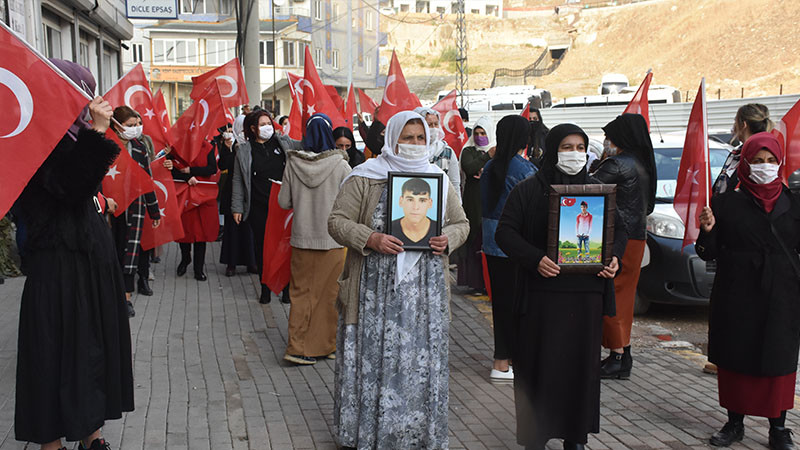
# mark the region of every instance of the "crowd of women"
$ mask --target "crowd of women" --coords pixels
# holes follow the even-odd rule
[[[475,121],[460,156],[445,143],[438,112],[428,107],[397,113],[386,123],[360,124],[368,148],[361,153],[349,128],[334,128],[324,113],[310,116],[301,142],[286,137],[288,125],[259,108],[243,114],[208,141],[195,162],[154,153],[135,110],[122,106],[114,109],[99,96],[82,113],[29,184],[13,209],[27,236],[20,246],[26,280],[20,311],[15,437],[51,449],[62,448],[62,439],[81,441],[80,448],[110,448],[101,435],[102,424],[134,408],[129,317],[134,317],[133,294],[151,295],[149,263],[158,261],[159,249],[143,251],[140,238],[146,222],[159,227],[159,205],[152,191],[140,196],[123,213],[111,218],[117,203],[99,192],[100,183],[119,151],[126,151],[148,173],[154,160],[171,171],[177,183],[219,183],[219,199],[184,211],[177,276],[184,276],[191,264],[195,280],[205,281],[206,244],[219,238],[219,214],[224,215],[220,261],[226,276],[235,276],[239,265],[260,276],[271,255],[262,254],[272,188],[282,209],[293,209],[291,279],[280,299],[291,304],[285,361],[303,366],[335,358],[333,438],[341,448],[448,448],[448,351],[451,256],[457,264],[458,284],[480,294],[491,286],[495,349],[489,379],[514,383],[518,442],[530,449],[542,449],[550,439],[562,439],[565,449],[583,449],[590,433],[600,432],[600,378],[628,379],[632,371],[631,332],[635,292],[646,242],[646,217],[654,208],[657,176],[653,148],[644,117],[625,113],[606,125],[604,151],[598,163],[589,164],[589,136],[573,123],[546,128],[538,110],[530,109],[529,118],[510,114],[495,124],[486,116]],[[724,447],[744,437],[744,415],[769,417],[770,448],[794,449],[784,418],[793,401],[800,331],[800,260],[800,203],[781,181],[783,150],[771,133],[768,110],[761,105],[745,105],[736,116],[733,133],[744,144],[733,151],[721,173],[710,205],[702,213],[697,255],[718,265],[711,301],[709,358],[718,371],[720,405],[728,411],[728,422],[709,442]],[[615,232],[610,261],[595,273],[565,273],[547,254],[548,204],[553,185],[615,184],[616,188]],[[429,251],[405,249],[402,241],[388,232],[391,201],[387,180],[391,172],[439,175],[446,181],[440,201],[441,232],[428,240]],[[93,90],[94,81],[86,68],[64,61],[54,61],[72,80]],[[270,303],[270,290],[262,284],[259,302]],[[123,147],[104,136],[109,127]],[[601,361],[600,347],[610,351]],[[484,256],[489,280],[483,277]]]

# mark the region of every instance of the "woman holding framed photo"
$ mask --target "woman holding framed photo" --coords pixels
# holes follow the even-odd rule
[[[563,124],[553,128],[548,135],[541,168],[536,174],[519,183],[509,194],[495,234],[495,239],[500,249],[519,265],[512,346],[518,443],[532,449],[543,449],[550,438],[564,439],[564,449],[583,449],[589,433],[599,433],[600,381],[600,363],[597,353],[602,333],[602,315],[614,315],[613,281],[628,238],[624,226],[616,227],[611,262],[597,273],[560,273],[562,268],[546,255],[548,246],[549,197],[552,185],[578,185],[591,184],[586,171],[588,136],[577,125]]]
[[[338,242],[348,248],[344,269],[339,281],[339,320],[334,397],[334,438],[338,446],[365,448],[448,448],[448,376],[449,291],[448,254],[463,244],[468,232],[468,223],[457,194],[450,183],[446,181],[446,193],[435,203],[444,212],[440,235],[428,239],[429,251],[404,251],[403,240],[388,233],[394,197],[390,197],[389,173],[401,172],[411,179],[419,179],[426,175],[437,175],[439,180],[448,180],[439,168],[429,163],[429,130],[423,118],[417,113],[405,111],[394,115],[387,123],[384,146],[379,156],[356,167],[343,184],[328,220],[328,232]],[[401,186],[398,190],[411,193],[425,208],[432,193],[419,186]]]

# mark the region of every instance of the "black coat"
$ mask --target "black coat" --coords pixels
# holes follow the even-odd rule
[[[646,239],[646,225],[647,215],[653,212],[654,203],[649,200],[653,197],[649,194],[650,188],[650,177],[637,158],[633,155],[625,153],[605,158],[591,177],[604,184],[617,184],[616,203],[619,213],[625,223],[630,239],[642,240]]]
[[[750,194],[742,190],[731,191],[712,198],[712,208],[717,223],[710,233],[701,232],[695,247],[698,255],[705,260],[717,259],[717,270],[712,290],[709,326],[709,360],[722,368],[739,373],[757,376],[778,376],[796,372],[800,342],[800,281],[788,257],[771,231],[771,222],[796,261],[800,242],[800,198],[785,189],[771,213],[767,214]]]
[[[237,144],[234,142],[233,149],[229,148],[222,142],[215,140],[213,144],[217,146],[219,158],[217,162],[219,170],[227,172],[220,177],[219,188],[220,214],[226,215],[231,214],[231,208],[232,186],[233,173]]]

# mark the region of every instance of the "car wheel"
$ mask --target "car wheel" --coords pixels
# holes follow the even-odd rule
[[[634,315],[641,315],[646,314],[650,307],[651,303],[650,301],[640,296],[637,291],[635,298],[634,307]]]

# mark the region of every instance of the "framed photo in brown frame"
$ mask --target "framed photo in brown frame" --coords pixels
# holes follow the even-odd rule
[[[580,185],[552,185],[549,200],[547,256],[561,267],[561,273],[598,273],[611,262],[614,237],[614,222],[616,211],[616,184],[582,184]]]
[[[388,172],[387,222],[387,233],[400,239],[403,243],[404,250],[432,250],[429,243],[429,238],[441,235],[442,231],[442,223],[443,185],[444,181],[443,174],[399,172]]]

